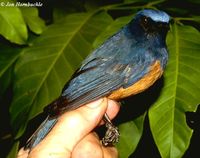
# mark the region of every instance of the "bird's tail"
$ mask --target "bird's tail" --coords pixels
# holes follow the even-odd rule
[[[48,116],[42,123],[39,127],[28,140],[26,143],[25,147],[23,148],[26,149],[31,149],[41,142],[45,136],[49,133],[52,128],[53,128],[57,121],[57,118],[51,119],[50,120]]]

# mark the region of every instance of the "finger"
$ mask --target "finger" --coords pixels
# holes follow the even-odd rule
[[[24,150],[24,148],[21,148],[18,153],[17,156],[17,158],[27,158],[28,156],[29,150]]]
[[[114,147],[106,147],[102,146],[98,137],[96,133],[92,132],[94,133],[91,133],[82,139],[76,146],[72,153],[72,158],[86,158],[90,157],[95,158],[117,158],[118,156],[118,152],[116,148]]]
[[[33,157],[46,157],[44,156],[61,157],[63,153],[64,154],[71,155],[71,152],[77,143],[91,131],[95,128],[102,118],[107,108],[107,100],[108,99],[104,98],[91,103],[84,106],[73,111],[68,112],[62,115],[59,119],[55,126],[43,141],[40,143],[34,148],[33,149],[30,154]],[[39,155],[35,155],[33,154],[38,154],[39,152]]]
[[[81,158],[79,157],[84,158],[103,158],[103,153],[102,148],[98,137],[95,132],[91,133],[86,136],[77,144],[72,153],[72,158]]]
[[[106,112],[110,119],[112,120],[114,117],[115,119],[115,117],[119,111],[120,109],[120,104],[118,102],[108,99],[108,106]],[[100,125],[104,124],[104,121],[102,121],[101,120]]]
[[[102,157],[107,158],[118,158],[118,152],[116,148],[114,147],[102,147],[103,154],[104,156]]]

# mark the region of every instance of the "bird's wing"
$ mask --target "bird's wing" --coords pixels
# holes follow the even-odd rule
[[[65,90],[63,91],[62,96],[55,101],[50,107],[49,111],[51,111],[52,116],[56,116],[66,111],[75,109],[85,104],[100,98],[109,94],[113,91],[122,87],[127,86],[127,84],[130,84],[130,77],[132,74],[132,78],[131,82],[135,82],[141,78],[144,70],[146,66],[145,65],[131,64],[121,64],[118,62],[113,60],[109,61],[106,59],[101,58],[97,58],[87,64],[74,74],[73,77],[67,85]],[[136,73],[133,77],[132,73]]]
[[[127,87],[137,81],[148,71],[147,69],[150,63],[148,60],[153,58],[150,58],[146,55],[144,55],[144,51],[146,50],[143,45],[137,43],[131,38],[127,37],[126,33],[122,30],[116,34],[109,39],[102,45],[92,53],[89,57],[84,60],[80,69],[73,75],[71,80],[65,86],[61,96],[55,101],[50,105],[48,106],[47,110],[50,111],[52,116],[54,115],[56,116],[65,111],[72,110],[77,108],[85,104],[97,99],[109,95],[113,91],[118,89],[122,87]]]

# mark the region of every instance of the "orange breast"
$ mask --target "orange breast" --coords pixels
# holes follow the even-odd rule
[[[112,92],[108,97],[110,99],[117,100],[133,95],[137,94],[145,90],[151,86],[158,78],[160,78],[163,72],[162,67],[161,69],[160,63],[161,62],[157,61],[151,66],[149,73],[144,76],[144,77],[135,83],[131,86],[127,88],[121,88]]]

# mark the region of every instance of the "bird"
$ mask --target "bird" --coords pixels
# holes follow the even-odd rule
[[[117,32],[106,40],[87,57],[81,64],[80,68],[73,74],[71,78],[64,87],[60,96],[43,110],[49,114],[44,121],[28,140],[25,145],[25,149],[31,149],[41,142],[43,138],[47,135],[57,122],[59,116],[68,111],[76,109],[86,104],[103,97],[106,97],[113,100],[118,101],[122,99],[142,92],[151,86],[162,76],[168,60],[168,51],[166,43],[166,35],[170,28],[170,17],[166,12],[158,10],[148,9],[143,9],[135,14],[135,16],[131,19],[129,23],[124,26]],[[102,140],[102,144],[106,146],[118,142],[120,135],[118,129],[111,122],[107,114],[105,114],[103,118],[107,128],[104,138]]]

